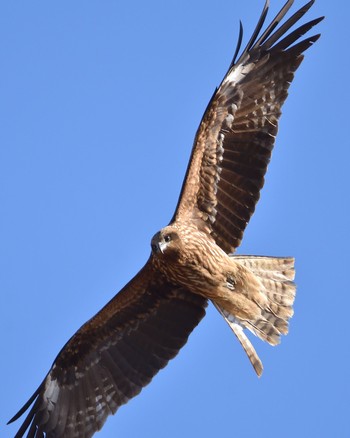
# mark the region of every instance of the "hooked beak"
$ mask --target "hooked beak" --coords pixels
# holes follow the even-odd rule
[[[160,231],[153,236],[151,243],[151,247],[154,254],[158,254],[159,252],[163,254],[165,250],[166,244],[160,233]]]
[[[156,243],[152,243],[152,249],[154,253],[159,253],[160,251],[163,255],[164,253],[164,249],[166,245],[164,242],[158,242]]]
[[[159,242],[158,245],[159,251],[163,254],[164,254],[165,246],[166,248],[166,243],[164,242]]]

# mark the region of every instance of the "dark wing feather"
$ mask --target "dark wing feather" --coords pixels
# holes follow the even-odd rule
[[[9,422],[15,421],[33,404],[23,424],[16,435],[16,438],[23,437],[29,427],[28,438],[48,437],[61,438],[90,437],[101,428],[109,414],[115,413],[118,408],[140,392],[143,387],[149,383],[154,375],[172,359],[186,342],[189,335],[205,314],[206,300],[202,297],[191,293],[184,289],[166,282],[158,273],[154,276],[150,260],[134,279],[94,317],[79,329],[57,356],[49,373],[38,389],[24,406]]]
[[[287,96],[289,86],[303,58],[303,53],[320,35],[308,37],[300,42],[296,41],[319,22],[323,17],[309,22],[288,34],[289,29],[303,16],[312,5],[313,1],[309,2],[279,27],[278,26],[294,1],[289,0],[259,38],[268,9],[267,1],[257,26],[237,62],[233,60],[225,77],[209,103],[197,132],[190,161],[175,214],[172,221],[193,221],[202,229],[208,232],[222,249],[229,253],[233,252],[240,244],[244,231],[256,205],[275,141],[282,106]]]

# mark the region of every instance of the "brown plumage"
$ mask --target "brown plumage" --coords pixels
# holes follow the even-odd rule
[[[281,334],[287,334],[295,294],[294,259],[232,255],[240,243],[246,226],[258,201],[277,132],[279,115],[295,72],[303,58],[302,53],[319,38],[319,34],[297,41],[323,18],[313,20],[288,33],[289,29],[313,6],[311,1],[278,27],[293,2],[289,0],[264,32],[260,35],[268,9],[267,0],[255,31],[236,62],[242,36],[242,29],[234,58],[225,77],[210,101],[196,135],[190,161],[176,210],[171,223],[152,238],[152,254],[142,270],[98,313],[78,330],[59,353],[43,382],[27,403],[10,421],[16,420],[29,408],[29,413],[15,437],[41,437],[69,438],[90,437],[101,428],[107,417],[139,392],[168,361],[176,355],[203,316],[209,298],[232,329],[245,350],[258,376],[262,373],[262,364],[243,329],[249,330],[272,345],[279,343]]]

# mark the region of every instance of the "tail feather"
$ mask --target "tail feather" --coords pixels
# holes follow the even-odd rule
[[[242,265],[255,275],[255,277],[261,285],[261,293],[264,299],[255,301],[261,309],[261,314],[254,320],[248,320],[244,321],[247,328],[252,330],[254,334],[272,345],[277,345],[280,341],[280,334],[286,335],[288,332],[288,319],[294,314],[293,307],[295,296],[296,288],[293,282],[295,276],[294,265],[294,258],[283,258],[256,256],[235,256],[234,260]]]
[[[252,345],[243,333],[242,328],[246,328],[258,337],[272,345],[277,345],[280,341],[280,336],[288,334],[288,321],[292,316],[296,289],[294,281],[294,258],[281,258],[257,256],[238,256],[232,255],[234,262],[243,267],[243,274],[244,284],[236,284],[232,294],[240,294],[254,303],[256,311],[248,318],[243,318],[233,314],[226,309],[222,302],[218,301],[214,303],[240,341],[257,373],[259,376],[262,371],[257,364],[261,362]]]
[[[263,371],[263,366],[261,361],[253,346],[248,338],[243,331],[243,327],[239,322],[220,307],[217,303],[213,302],[214,305],[217,309],[222,315],[234,333],[241,344],[247,355],[256,373],[260,377]]]

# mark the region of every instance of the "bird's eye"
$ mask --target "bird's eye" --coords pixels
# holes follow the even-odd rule
[[[166,235],[164,238],[164,240],[167,244],[168,243],[171,241],[171,236],[170,235]]]

